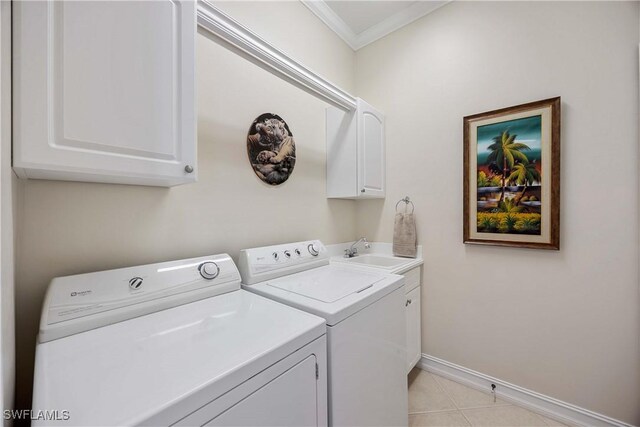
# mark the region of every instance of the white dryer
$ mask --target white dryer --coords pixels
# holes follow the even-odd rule
[[[323,319],[240,289],[240,275],[229,255],[219,255],[59,278],[52,280],[44,304],[36,353],[33,405],[34,425],[223,425],[318,426],[327,424],[326,329]]]
[[[348,266],[330,265],[326,248],[318,240],[242,250],[238,261],[244,289],[322,317],[326,320],[329,368],[329,424],[335,426],[403,426],[408,424],[408,400],[406,368],[406,347],[404,281],[403,276],[352,268]]]

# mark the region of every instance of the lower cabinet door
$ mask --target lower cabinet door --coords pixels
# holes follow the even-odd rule
[[[406,314],[407,348],[407,373],[417,364],[421,356],[421,288],[419,286],[406,294],[406,303],[405,301]]]

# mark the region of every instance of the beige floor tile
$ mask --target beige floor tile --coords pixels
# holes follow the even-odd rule
[[[446,410],[453,410],[457,409],[449,397],[445,394],[440,386],[429,372],[418,369],[413,369],[409,375],[409,413]]]
[[[538,414],[538,415],[548,426],[553,427],[568,427],[567,425],[560,422]]]
[[[459,409],[493,406],[506,405],[509,403],[498,398],[495,402],[493,396],[490,392],[485,393],[439,376],[433,375],[434,377],[452,399]]]
[[[540,416],[520,407],[508,405],[510,406],[501,406],[463,410],[462,412],[469,421],[472,426],[511,427],[529,427],[538,426],[542,427],[547,426]]]
[[[422,414],[409,415],[409,427],[438,426],[442,427],[449,426],[454,426],[458,427],[465,426],[470,426],[470,425],[459,411],[446,411],[442,412],[434,412]]]

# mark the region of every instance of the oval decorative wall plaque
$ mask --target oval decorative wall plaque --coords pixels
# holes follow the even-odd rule
[[[264,113],[254,120],[249,130],[247,140],[247,151],[250,162],[255,173],[261,180],[270,185],[279,185],[286,181],[293,171],[296,159],[295,146],[293,135],[288,125],[280,116],[270,113]]]

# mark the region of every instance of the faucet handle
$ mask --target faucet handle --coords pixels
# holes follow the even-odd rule
[[[344,250],[345,254],[344,256],[345,258],[349,258],[354,257],[357,253],[357,248],[348,248]]]

